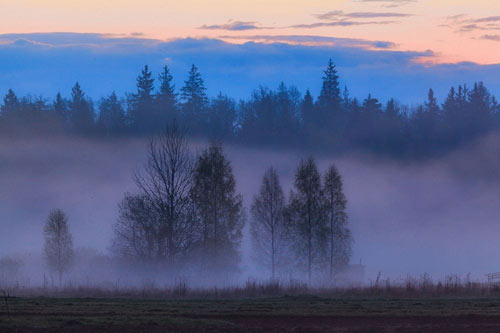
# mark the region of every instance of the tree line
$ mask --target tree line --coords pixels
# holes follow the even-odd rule
[[[261,185],[251,204],[249,220],[243,202],[243,198],[237,191],[231,163],[226,156],[221,143],[211,143],[197,155],[192,154],[186,136],[186,131],[173,121],[158,135],[152,137],[148,146],[148,157],[143,168],[133,175],[136,186],[134,193],[126,193],[119,205],[118,219],[114,225],[114,235],[110,249],[114,255],[128,263],[149,264],[174,276],[179,273],[202,275],[208,280],[237,275],[241,266],[241,249],[244,224],[249,222],[253,258],[261,271],[268,271],[271,279],[282,277],[306,278],[311,282],[313,278],[331,278],[349,264],[353,239],[348,226],[346,203],[341,176],[333,164],[322,177],[313,158],[303,159],[297,168],[293,188],[287,201],[277,171],[271,166],[263,176]],[[44,252],[49,268],[58,273],[60,281],[63,273],[68,270],[72,256],[72,240],[66,215],[60,210],[55,210],[50,213],[44,230],[46,241]]]
[[[148,135],[160,131],[162,124],[175,119],[191,130],[190,135],[227,142],[235,142],[250,145],[297,148],[327,152],[342,152],[348,150],[361,150],[401,157],[425,157],[445,152],[470,142],[491,131],[500,129],[500,108],[495,98],[481,82],[474,83],[472,87],[465,85],[451,88],[445,100],[440,103],[430,88],[425,103],[412,107],[402,104],[393,98],[384,105],[371,94],[362,100],[351,96],[347,87],[341,88],[336,65],[330,60],[324,72],[320,95],[315,99],[308,90],[303,94],[296,88],[282,83],[275,89],[260,87],[254,91],[248,99],[238,101],[221,93],[212,99],[208,97],[203,79],[197,67],[193,65],[182,88],[177,91],[167,65],[156,78],[146,65],[137,78],[136,91],[121,98],[114,93],[95,102],[86,95],[79,84],[75,84],[68,99],[58,93],[54,101],[28,96],[20,98],[11,90],[5,95],[0,110],[0,134],[12,135],[68,133],[87,136],[112,137],[127,135]]]

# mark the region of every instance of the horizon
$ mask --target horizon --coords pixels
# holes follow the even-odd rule
[[[424,100],[428,89],[432,88],[441,102],[451,86],[483,81],[495,95],[500,95],[500,84],[496,78],[500,75],[500,17],[494,14],[500,7],[498,2],[490,0],[469,1],[383,0],[287,1],[279,0],[254,2],[217,0],[209,5],[190,0],[181,2],[150,0],[107,1],[105,5],[97,1],[43,1],[24,0],[0,5],[0,50],[0,95],[4,95],[10,87],[20,95],[28,94],[53,98],[59,89],[67,97],[74,82],[79,81],[88,95],[96,99],[111,93],[112,86],[120,96],[133,90],[135,78],[146,63],[156,73],[166,64],[171,68],[176,86],[181,86],[192,63],[198,66],[206,82],[209,95],[214,96],[220,92],[244,100],[260,85],[274,88],[282,81],[303,91],[309,88],[315,97],[319,94],[322,71],[329,58],[333,59],[339,71],[342,86],[347,86],[355,97],[363,98],[370,93],[384,102],[395,96],[404,104],[415,104]]]

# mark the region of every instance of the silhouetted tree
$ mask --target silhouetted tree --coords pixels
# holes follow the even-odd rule
[[[211,101],[209,110],[208,123],[209,136],[213,139],[224,140],[229,140],[233,138],[235,132],[236,118],[236,104],[234,100],[225,95],[219,94],[216,98]]]
[[[63,273],[67,271],[72,263],[73,255],[73,246],[72,237],[69,230],[68,219],[65,213],[61,209],[56,209],[51,211],[45,224],[44,231],[45,240],[44,255],[47,266],[52,270],[58,273],[59,283],[61,286]]]
[[[259,192],[254,198],[251,208],[251,214],[252,218],[250,227],[254,254],[260,264],[264,264],[271,269],[271,277],[274,281],[277,268],[284,264],[284,260],[286,255],[287,229],[284,216],[285,206],[285,199],[282,188],[280,184],[277,172],[274,168],[270,168],[265,172]]]
[[[339,79],[336,68],[331,58],[324,73],[321,91],[317,103],[318,110],[317,114],[318,116],[315,121],[316,125],[315,126],[317,132],[318,138],[317,140],[327,142],[331,145],[334,144],[338,146],[343,136],[343,130],[345,126],[346,119],[343,110],[341,106],[342,102],[339,85]]]
[[[184,132],[175,122],[166,126],[162,133],[152,138],[149,145],[148,159],[143,170],[136,173],[134,179],[139,191],[137,196],[126,195],[120,207],[121,215],[116,227],[116,236],[115,249],[127,253],[129,248],[134,248],[134,242],[141,244],[135,252],[137,256],[153,257],[159,260],[165,259],[171,269],[178,263],[180,258],[185,257],[195,241],[194,221],[192,217],[192,207],[189,194],[192,183],[192,159]],[[134,230],[139,230],[134,234]]]
[[[54,115],[63,127],[67,124],[68,118],[67,102],[63,99],[60,93],[58,92],[56,96],[56,98],[52,105],[52,110],[53,108]]]
[[[87,99],[78,82],[77,82],[72,89],[72,98],[69,104],[70,118],[72,127],[77,133],[87,134],[93,131],[94,125],[94,120],[95,116],[93,108],[91,101]]]
[[[16,95],[12,89],[9,89],[3,100],[3,104],[1,108],[2,114],[2,116],[7,117],[8,117],[13,114],[17,111],[19,110],[19,100]]]
[[[146,64],[141,73],[137,78],[137,92],[129,97],[129,106],[128,115],[130,119],[132,127],[137,131],[142,133],[157,127],[158,119],[155,119],[154,114],[153,96],[154,86],[154,79]]]
[[[301,98],[300,93],[296,87],[288,87],[282,82],[281,82],[275,95],[276,115],[276,127],[279,138],[277,141],[280,143],[286,142],[291,145],[295,143],[300,130],[300,124],[298,120],[300,113],[300,106]]]
[[[123,199],[119,205],[119,216],[117,221],[113,227],[114,235],[111,250],[117,255],[124,258],[133,259],[137,259],[143,261],[159,261],[165,258],[165,244],[164,236],[161,232],[161,221],[156,209],[148,197],[142,194],[134,195],[126,193]]]
[[[425,104],[425,107],[427,111],[435,114],[438,114],[440,110],[437,101],[437,99],[435,98],[433,89],[429,89],[428,94],[428,99]]]
[[[182,109],[183,109],[185,120],[193,127],[197,134],[201,134],[205,126],[207,118],[206,111],[208,104],[208,100],[205,87],[204,82],[199,72],[197,67],[193,64],[184,85],[181,90]]]
[[[209,273],[213,273],[222,268],[235,270],[239,261],[239,248],[242,237],[242,230],[245,218],[242,200],[242,196],[236,193],[236,184],[230,163],[223,153],[221,144],[212,144],[198,156],[194,172],[194,180],[191,192],[191,197],[195,206],[197,218],[201,232],[199,245],[204,268]]]
[[[326,210],[329,227],[328,233],[329,251],[328,255],[329,263],[329,273],[331,278],[336,268],[341,268],[349,263],[352,251],[351,249],[352,237],[347,226],[347,222],[348,218],[346,210],[347,201],[343,192],[343,185],[341,175],[333,164],[327,171],[324,178],[323,192],[326,206]]]
[[[118,99],[114,91],[110,96],[101,99],[99,106],[99,114],[97,122],[97,125],[101,132],[108,136],[116,135],[124,132],[126,128],[126,119],[125,112],[120,101]]]
[[[167,65],[165,65],[162,72],[159,76],[159,80],[160,86],[158,91],[156,95],[156,101],[157,117],[156,117],[161,124],[171,121],[178,118],[177,101],[177,94],[175,91],[175,84],[172,83],[173,78]]]
[[[318,267],[327,255],[327,242],[328,228],[321,184],[321,178],[313,158],[309,158],[300,162],[295,176],[294,187],[290,194],[290,201],[287,210],[290,228],[289,234],[292,238],[292,245],[296,253],[298,262],[306,270],[309,282],[311,284],[313,271]]]
[[[339,78],[337,72],[336,67],[331,58],[324,73],[322,87],[318,100],[319,107],[324,107],[333,112],[337,111],[339,109],[341,102],[340,90],[339,85]]]

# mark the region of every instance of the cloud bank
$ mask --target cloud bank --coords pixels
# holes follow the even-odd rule
[[[97,98],[108,94],[113,90],[122,95],[135,89],[135,79],[144,65],[148,64],[156,74],[166,64],[170,65],[177,88],[181,86],[192,63],[196,63],[204,77],[210,95],[216,95],[221,91],[237,98],[245,98],[260,85],[275,87],[282,81],[296,86],[303,91],[308,88],[316,97],[320,90],[322,73],[329,57],[337,63],[342,85],[347,85],[353,95],[363,98],[370,93],[384,100],[394,96],[403,102],[412,103],[424,100],[428,88],[433,87],[440,98],[444,98],[451,85],[483,80],[493,93],[500,95],[500,84],[497,79],[500,72],[500,65],[483,66],[471,63],[439,65],[419,65],[418,60],[423,57],[433,59],[433,52],[395,51],[392,42],[376,41],[308,35],[260,35],[241,37],[222,36],[218,39],[180,39],[168,41],[143,38],[137,35],[115,35],[60,33],[43,34],[18,34],[0,35],[0,94],[5,94],[10,87],[20,95],[29,94],[51,98],[59,91],[68,97],[72,86],[78,79],[87,95]],[[233,44],[226,41],[244,42],[237,38],[244,38],[252,41],[241,44]]]

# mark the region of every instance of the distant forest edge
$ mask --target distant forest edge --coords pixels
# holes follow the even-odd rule
[[[213,98],[208,98],[202,76],[194,64],[182,88],[177,90],[173,82],[168,66],[155,78],[146,65],[137,78],[137,91],[122,97],[117,96],[114,92],[96,102],[87,97],[78,83],[73,86],[70,99],[62,97],[59,92],[53,102],[41,97],[24,96],[19,98],[12,89],[4,96],[0,111],[0,136],[25,136],[30,135],[47,136],[67,134],[100,138],[127,136],[145,136],[157,132],[167,123],[175,119],[188,129],[191,136],[249,145],[292,148],[328,153],[339,153],[356,150],[399,157],[410,158],[432,157],[452,150],[500,128],[500,108],[495,98],[481,82],[451,88],[446,99],[441,102],[436,99],[432,89],[428,90],[427,100],[422,104],[412,107],[400,103],[393,97],[384,106],[372,94],[361,100],[350,96],[347,87],[340,87],[338,74],[334,62],[330,60],[324,72],[321,93],[316,99],[307,90],[303,95],[297,88],[281,83],[275,90],[259,86],[248,99],[238,101],[221,93]]]

